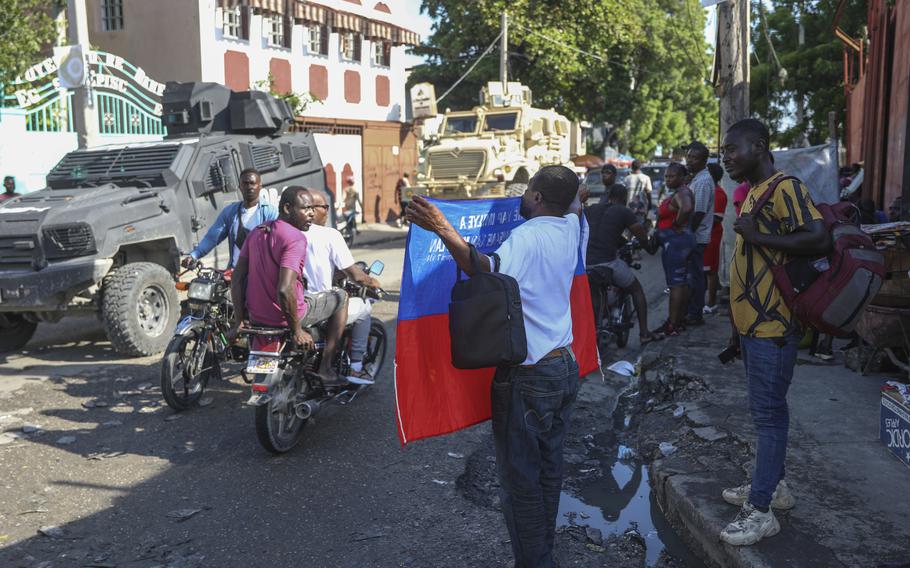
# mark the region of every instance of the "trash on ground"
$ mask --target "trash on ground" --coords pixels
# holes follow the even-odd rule
[[[204,509],[191,509],[180,509],[171,511],[166,514],[167,517],[175,519],[179,522],[185,521],[194,516]]]
[[[618,375],[625,376],[631,376],[635,375],[635,366],[628,361],[621,360],[614,363],[606,369]]]
[[[620,443],[618,450],[618,454],[617,458],[621,460],[627,460],[635,458],[635,452],[633,449],[621,444]]]
[[[458,459],[463,459],[464,455],[460,453],[453,452],[449,452],[447,453],[448,457]]]
[[[448,485],[449,483],[448,481],[436,479],[432,479],[433,483],[440,485]]]
[[[38,532],[43,535],[52,538],[61,538],[64,536],[64,532],[62,528],[55,526],[50,525],[46,526],[39,527]]]
[[[668,456],[674,453],[677,449],[677,447],[671,443],[667,442],[661,442],[659,445],[659,449],[663,456]]]
[[[75,436],[62,436],[56,440],[56,443],[62,445],[68,445],[73,443],[77,440]]]
[[[680,418],[685,415],[686,411],[686,409],[684,405],[679,405],[673,412],[674,419],[675,418]]]

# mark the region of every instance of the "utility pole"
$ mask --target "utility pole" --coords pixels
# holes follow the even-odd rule
[[[720,99],[720,133],[721,137],[732,124],[749,116],[749,86],[750,4],[749,0],[728,0],[717,5],[718,15],[718,37],[716,75],[714,79],[716,93]]]
[[[74,89],[73,99],[73,117],[77,134],[78,148],[83,149],[95,145],[98,137],[98,122],[92,99],[88,69],[86,69],[86,85],[80,88]],[[88,54],[90,47],[85,0],[67,0],[67,9],[68,41],[73,45],[81,45],[84,56]]]
[[[502,85],[504,96],[508,96],[508,19],[507,12],[504,11],[501,16],[500,60],[500,81]]]

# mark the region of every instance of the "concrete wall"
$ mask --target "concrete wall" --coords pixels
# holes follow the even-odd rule
[[[198,80],[201,72],[201,48],[199,39],[200,21],[203,6],[209,6],[214,10],[214,0],[123,0],[124,30],[106,32],[102,30],[101,0],[86,0],[90,40],[91,44],[102,50],[121,56],[137,66],[142,66],[150,76],[162,82]]]
[[[362,138],[358,135],[334,135],[315,133],[314,138],[324,165],[332,165],[336,190],[336,203],[343,203],[344,173],[346,164],[356,180],[363,180],[363,174]],[[359,182],[354,185],[363,199],[363,185]]]

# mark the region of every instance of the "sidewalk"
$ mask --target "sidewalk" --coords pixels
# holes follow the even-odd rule
[[[843,367],[841,354],[832,365],[823,365],[801,350],[789,397],[791,424],[786,477],[798,501],[793,511],[777,513],[782,532],[751,547],[736,548],[719,542],[718,534],[738,511],[720,498],[722,488],[745,483],[754,455],[754,430],[749,417],[743,366],[739,360],[724,367],[716,357],[725,346],[730,332],[727,316],[713,316],[701,327],[648,348],[643,357],[642,400],[647,400],[638,431],[638,447],[643,455],[656,457],[650,471],[651,484],[663,511],[690,544],[711,565],[735,567],[887,567],[910,566],[910,470],[891,455],[879,440],[880,386],[890,378],[883,375],[862,376]],[[660,442],[672,442],[678,449],[665,458],[658,448]],[[681,403],[686,415],[674,419],[674,411]]]
[[[408,227],[399,228],[394,225],[379,223],[358,224],[359,233],[355,237],[354,247],[373,246],[397,242],[401,241],[402,248],[408,233]]]

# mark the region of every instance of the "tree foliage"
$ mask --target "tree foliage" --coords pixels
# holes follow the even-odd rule
[[[764,14],[757,3],[753,6],[752,35],[753,54],[751,73],[750,96],[753,114],[766,121],[771,128],[776,144],[783,146],[794,146],[803,141],[813,144],[821,144],[828,136],[828,112],[835,111],[839,122],[843,120],[845,103],[843,77],[843,44],[835,37],[832,26],[839,0],[772,0],[764,4]],[[841,28],[854,37],[859,37],[866,20],[867,0],[850,0],[840,21]],[[800,19],[804,28],[804,42],[800,46],[799,37]],[[798,109],[801,101],[804,110],[800,122]]]
[[[65,0],[1,0],[0,5],[0,85],[5,85],[16,79],[23,71],[36,62],[48,47],[54,45],[57,34],[57,28],[51,14],[65,4]]]
[[[509,77],[531,87],[536,107],[552,107],[570,118],[610,123],[614,128],[613,140],[622,150],[647,158],[660,146],[666,153],[696,138],[711,142],[716,136],[716,102],[707,81],[711,56],[703,37],[704,13],[697,0],[424,0],[422,8],[436,21],[432,35],[412,52],[427,57],[429,62],[416,68],[409,82],[432,82],[441,96],[499,35],[501,11],[509,11]],[[465,109],[477,105],[479,88],[488,81],[498,80],[498,44],[467,78],[440,103],[441,108]]]

